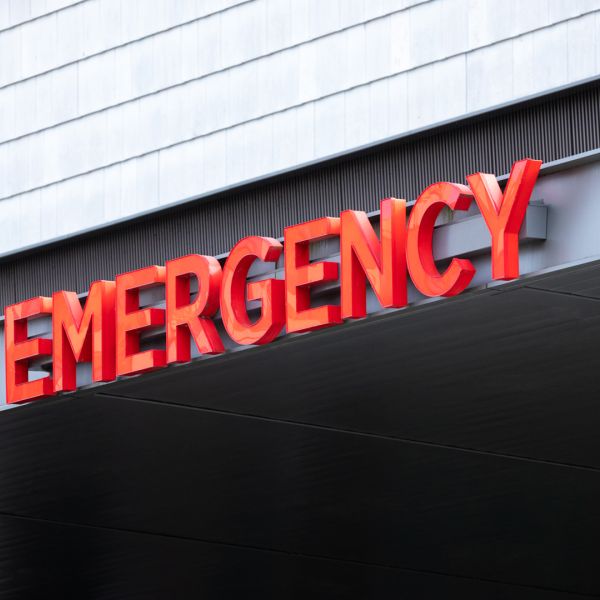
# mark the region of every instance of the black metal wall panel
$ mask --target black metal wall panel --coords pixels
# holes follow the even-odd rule
[[[88,235],[72,239],[65,243],[4,259],[0,264],[0,302],[4,305],[39,294],[48,294],[59,288],[83,292],[93,279],[112,278],[118,273],[192,252],[218,254],[228,251],[240,237],[252,234],[280,236],[285,226],[327,214],[336,216],[344,207],[375,211],[381,198],[392,196],[414,199],[427,185],[440,180],[464,181],[466,174],[479,170],[500,174],[508,172],[513,161],[526,156],[551,161],[600,147],[600,86],[577,89],[530,104],[441,128],[291,174],[274,178],[252,187],[233,191]]]

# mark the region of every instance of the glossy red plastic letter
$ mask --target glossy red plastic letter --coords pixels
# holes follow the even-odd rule
[[[339,235],[340,227],[340,218],[323,217],[309,222],[285,228],[284,232],[287,328],[288,333],[310,331],[342,322],[340,306],[328,305],[310,308],[310,287],[315,284],[324,282],[337,280],[339,275],[338,264],[333,262],[318,262],[310,263],[309,243]]]
[[[542,161],[529,159],[525,159],[514,163],[503,195],[494,174],[477,173],[467,177],[468,181],[491,235],[492,241],[492,278],[496,280],[509,280],[519,277],[519,232],[526,213],[529,200],[538,176]]]
[[[151,287],[165,282],[165,267],[159,266],[152,266],[116,276],[116,335],[117,375],[131,375],[156,369],[166,364],[166,351],[155,349],[140,352],[140,330],[151,327],[157,327],[165,324],[165,311],[158,308],[139,308],[139,292],[141,288]]]
[[[39,379],[29,381],[29,361],[34,358],[52,354],[52,340],[44,338],[29,338],[27,320],[32,317],[52,314],[52,299],[47,297],[37,297],[5,308],[5,355],[6,377],[6,395],[8,404],[24,402],[48,396],[53,395],[53,383],[51,378],[47,376]]]
[[[53,293],[53,372],[54,388],[56,392],[76,389],[76,362],[92,362],[92,381],[111,381],[116,377],[115,362],[115,283],[111,281],[97,281],[92,284],[83,310],[75,292],[61,291]]]
[[[454,183],[440,182],[426,188],[417,200],[410,213],[407,234],[407,263],[411,278],[416,288],[426,296],[455,296],[466,288],[475,274],[475,269],[469,260],[454,258],[445,272],[440,274],[435,264],[433,253],[433,235],[436,219],[443,208],[448,207],[454,210],[467,210],[472,200],[471,190],[466,186]]]
[[[407,302],[405,245],[406,241],[406,209],[404,200],[389,198],[381,201],[380,224],[380,240],[378,240],[366,214],[361,211],[346,210],[341,213],[341,312],[343,318],[360,318],[366,316],[366,279],[368,279],[382,307],[404,307]]]
[[[248,271],[256,259],[267,262],[276,262],[282,251],[282,244],[273,238],[252,236],[238,242],[231,252],[224,266],[221,296],[221,312],[224,325],[230,337],[239,344],[245,345],[269,343],[278,336],[285,324],[285,284],[283,280],[267,279],[247,283]],[[261,301],[261,317],[253,324],[248,315],[246,305],[246,287],[248,300]]]
[[[191,359],[190,334],[201,354],[218,354],[225,350],[211,317],[215,314],[219,306],[219,296],[222,274],[220,263],[213,257],[193,254],[166,262],[166,321],[167,363],[186,362]],[[194,301],[190,303],[190,277],[195,277],[198,284],[198,294]]]

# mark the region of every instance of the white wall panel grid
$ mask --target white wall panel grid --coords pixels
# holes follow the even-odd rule
[[[355,72],[348,61],[348,39],[356,41],[353,28],[177,86],[4,143],[7,149],[9,178],[3,180],[0,196],[8,197],[211,134],[237,127],[310,102],[315,102],[318,136],[315,158],[328,155],[331,148],[348,149],[343,135],[335,135],[344,119],[344,98],[352,100],[352,91],[363,86],[375,86],[369,97],[370,142],[403,132],[391,129],[380,106],[389,100],[388,84],[378,83],[395,75],[390,67],[392,54],[391,29],[393,15],[372,21],[364,27],[367,32],[372,27],[376,44],[368,34],[363,37],[367,82],[359,79],[362,70]],[[414,129],[515,98],[569,83],[596,69],[598,14],[592,13],[501,42],[407,69],[407,94],[394,100],[399,110],[406,104],[408,113],[405,130]],[[42,102],[31,94],[21,94],[12,122],[19,123]],[[371,79],[369,63],[377,64],[376,52],[388,71],[376,70],[379,78]],[[568,60],[568,56],[587,51],[587,71],[582,61]],[[338,107],[322,124],[320,115],[326,106]],[[458,7],[467,5],[462,0],[444,0]],[[32,168],[26,168],[23,159],[26,155]],[[8,110],[3,122],[11,121]],[[357,118],[366,118],[364,111]],[[238,158],[228,157],[235,164]]]
[[[57,63],[49,72],[0,89],[0,216],[12,231],[0,241],[1,253],[255,178],[479,110],[596,76],[600,67],[600,0],[531,0],[535,5],[514,0],[258,0],[243,3],[189,0],[166,3],[137,0],[89,0],[0,32],[0,78],[23,78],[24,69],[43,69],[45,59]],[[47,53],[34,44],[23,50],[23,39],[43,40]],[[34,216],[38,225],[23,229],[24,215]],[[58,21],[62,21],[72,36],[61,35]],[[52,20],[55,30],[44,30]]]
[[[86,0],[0,0],[0,31],[44,16]]]
[[[337,0],[84,0],[66,8],[26,22],[21,25],[0,31],[0,48],[14,48],[13,61],[0,70],[0,87],[82,60],[96,58],[113,49],[123,49],[159,36],[162,47],[179,34],[173,34],[172,29],[187,28],[187,34],[194,30],[201,41],[205,36],[218,35],[219,60],[226,64],[233,64],[323,35],[414,4],[433,0],[391,0],[387,2]],[[360,10],[352,10],[352,6],[360,6]]]
[[[329,33],[333,30],[350,27],[362,21],[349,20],[353,15],[338,10],[336,20],[330,19],[330,29],[323,31],[322,21],[318,20],[306,29],[306,37],[300,37],[299,31],[292,31],[284,36],[275,34],[268,21],[274,8],[288,3],[283,0],[259,0],[251,3],[246,3],[120,47],[93,56],[34,77],[0,88],[0,106],[19,106],[14,102],[16,97],[36,94],[36,88],[51,89],[59,83],[71,97],[65,105],[54,101],[52,96],[46,96],[46,109],[29,112],[26,121],[3,120],[0,124],[0,142],[72,119],[176,85],[274,53]],[[316,13],[314,0],[293,0],[296,12],[302,7],[307,15]],[[392,9],[392,3],[382,7],[374,3],[362,12],[370,19],[379,17],[382,8]],[[323,45],[335,45],[346,40],[338,40],[334,37]],[[396,8],[402,11],[407,2],[396,0]],[[3,73],[11,72],[7,65],[0,72],[0,83]],[[380,60],[375,60],[372,67],[377,70]],[[62,71],[70,72],[69,82]],[[357,49],[364,52],[364,41]],[[410,5],[428,0],[413,0]]]

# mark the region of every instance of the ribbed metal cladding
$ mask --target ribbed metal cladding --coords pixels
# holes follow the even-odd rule
[[[551,161],[600,147],[600,87],[576,89],[565,95],[549,97],[540,102],[439,129],[417,137],[406,139],[294,174],[272,179],[250,189],[243,189],[199,201],[190,205],[72,240],[66,243],[7,259],[0,264],[0,300],[3,305],[59,289],[85,291],[94,279],[112,279],[116,274],[189,253],[219,254],[227,251],[243,236],[254,234],[280,236],[285,226],[325,215],[336,215],[346,207],[371,211],[377,209],[381,198],[392,196],[414,199],[427,185],[440,180],[463,181],[467,174],[478,170],[500,174],[508,172],[513,161],[526,156]]]

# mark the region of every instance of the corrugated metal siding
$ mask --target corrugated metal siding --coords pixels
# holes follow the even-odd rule
[[[412,199],[430,183],[441,180],[463,181],[467,174],[479,170],[500,174],[508,172],[513,161],[528,155],[550,161],[600,147],[600,87],[581,89],[565,96],[550,98],[541,103],[438,130],[423,136],[398,142],[342,160],[272,180],[252,189],[239,190],[86,237],[72,240],[65,244],[7,260],[0,264],[0,298],[3,305],[59,289],[85,291],[93,279],[112,278],[118,273],[192,252],[218,254],[228,251],[237,240],[246,235],[257,234],[281,236],[284,226],[328,214],[337,215],[344,207],[371,211],[377,209],[380,199],[390,195]]]

